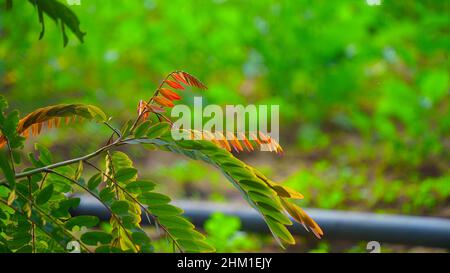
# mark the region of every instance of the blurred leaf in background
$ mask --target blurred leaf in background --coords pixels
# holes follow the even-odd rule
[[[234,216],[228,216],[218,212],[212,214],[208,220],[204,223],[204,228],[208,236],[207,238],[208,242],[216,248],[217,252],[245,252],[258,250],[262,247],[257,239],[248,235],[244,232],[240,231],[241,226],[240,219]]]

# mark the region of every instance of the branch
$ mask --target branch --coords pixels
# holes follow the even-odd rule
[[[121,138],[121,137],[114,141],[114,142],[102,147],[94,152],[84,156],[64,161],[53,164],[23,172],[15,174],[15,178],[21,178],[36,174],[37,173],[45,172],[50,170],[56,168],[72,164],[92,158],[98,155],[104,151],[109,149],[110,148],[119,144],[120,144]],[[1,184],[7,185],[6,181],[2,180],[0,183]]]
[[[35,230],[35,226],[32,222],[31,227],[32,245],[32,253],[36,253],[36,245]],[[29,195],[30,203],[29,201],[30,209],[31,211],[33,208],[32,196],[32,189],[31,182],[31,178],[32,177],[28,176],[28,187]]]

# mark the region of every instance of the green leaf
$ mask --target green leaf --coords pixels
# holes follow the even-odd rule
[[[100,183],[102,182],[102,178],[100,173],[98,173],[94,175],[88,180],[87,186],[89,190],[93,190],[97,188]]]
[[[140,138],[145,135],[146,135],[148,130],[149,130],[150,122],[151,121],[147,120],[139,125],[136,129],[134,134],[135,138]]]
[[[21,152],[20,152],[16,150],[12,150],[12,154],[14,163],[16,164],[20,164],[21,162]]]
[[[5,117],[4,117],[2,112],[0,112],[0,130],[4,137],[5,136],[9,143],[9,146],[13,149],[19,148],[23,146],[24,137],[20,136],[17,131],[16,129],[18,125],[19,119],[19,111],[15,110],[11,112]],[[5,139],[2,139],[1,143]]]
[[[140,181],[142,180],[138,181],[130,182],[130,183],[126,185],[126,190],[127,190],[132,193],[142,193],[150,191],[154,189],[156,184],[152,182],[148,181]]]
[[[16,253],[32,253],[32,246],[30,245],[26,245],[24,246],[19,249],[14,252]]]
[[[292,225],[292,223],[287,216],[282,213],[281,214],[281,210],[278,210],[265,203],[259,202],[257,202],[259,209],[265,216],[271,217],[278,222],[283,224],[286,225]]]
[[[96,226],[99,222],[99,219],[95,216],[85,215],[81,215],[83,216],[77,216],[73,217],[66,222],[65,225],[69,230],[72,230],[74,226],[78,226],[81,227],[83,226],[88,227],[92,227]]]
[[[48,165],[51,164],[53,159],[52,158],[51,152],[44,146],[42,144],[36,143],[35,145],[35,149],[39,151],[39,159],[44,165]]]
[[[136,244],[141,245],[149,244],[151,241],[149,237],[144,233],[146,232],[140,231],[136,231],[131,234],[132,238],[132,239]]]
[[[15,233],[13,238],[11,239],[13,240],[8,241],[8,247],[12,249],[16,249],[21,248],[25,245],[29,243],[31,240],[31,235],[27,232],[18,232],[16,233]]]
[[[63,217],[67,217],[70,216],[68,212],[71,209],[75,209],[80,203],[80,198],[71,198],[64,200],[60,201],[57,208],[52,211],[52,215],[59,218]]]
[[[96,248],[95,253],[122,253],[125,252],[118,248],[109,246],[107,245],[103,245]]]
[[[172,126],[168,123],[164,122],[161,122],[153,126],[148,130],[147,137],[151,139],[160,137],[161,136],[167,132],[170,128]]]
[[[122,182],[125,183],[131,180],[132,180],[136,179],[137,175],[137,170],[133,168],[123,168],[121,169],[120,169],[116,172],[114,177],[118,182]]]
[[[301,198],[301,195],[277,184],[267,179],[254,169],[237,159],[230,153],[223,149],[204,141],[187,140],[175,141],[168,136],[163,138],[155,140],[148,140],[141,143],[151,143],[163,149],[184,155],[197,160],[202,160],[219,168],[233,185],[240,191],[245,199],[257,210],[261,213],[277,241],[282,245],[280,239],[288,243],[294,242],[292,236],[283,224],[290,225],[292,223],[284,213],[283,209],[277,202],[281,196],[288,196],[297,198]],[[150,205],[150,211],[159,217],[158,212],[164,214],[164,210],[160,211],[153,209]],[[251,196],[249,192],[253,193]]]
[[[295,240],[292,236],[291,234],[284,225],[272,220],[269,217],[267,221],[266,221],[271,231],[273,232],[275,236],[280,238],[284,241],[290,244],[295,244]]]
[[[78,180],[81,176],[83,171],[83,162],[81,159],[78,164],[77,168],[74,175],[74,180]]]
[[[17,196],[16,195],[16,189],[13,189],[10,193],[7,200],[7,204],[10,205],[14,202]]]
[[[113,153],[111,157],[115,170],[118,170],[124,168],[128,168],[133,166],[133,163],[129,157],[125,153],[118,151],[117,151]]]
[[[190,228],[194,228],[195,226],[190,222],[186,219],[180,216],[158,216],[158,220],[160,224],[168,228],[183,228],[187,229]]]
[[[87,232],[81,235],[81,241],[86,244],[88,245],[95,246],[99,243],[102,244],[108,244],[111,242],[112,238],[113,237],[109,234],[104,232],[98,231],[90,231],[92,232]]]
[[[205,238],[205,236],[197,231],[190,229],[174,228],[172,228],[168,230],[172,236],[178,239],[189,240],[204,240]]]
[[[102,122],[107,121],[107,117],[105,113],[99,108],[97,106],[91,105],[87,105],[87,110],[88,110],[90,114],[90,115],[86,118],[91,119],[91,118],[97,120],[98,122]]]
[[[12,0],[6,0],[6,10],[8,10],[12,9],[13,4]]]
[[[132,125],[133,127],[133,122],[132,120],[128,120],[122,127],[121,130],[120,130],[123,136],[126,137],[128,136],[131,130]]]
[[[158,216],[170,216],[179,215],[183,213],[183,210],[174,206],[167,204],[163,204],[165,205],[151,205],[149,206],[150,210],[151,213]]]
[[[103,202],[108,203],[112,202],[114,199],[115,194],[114,193],[113,189],[107,187],[107,188],[102,189],[99,194],[99,197]]]
[[[41,190],[38,194],[36,198],[36,202],[38,205],[42,205],[49,201],[53,193],[54,187],[52,183]]]
[[[0,198],[6,198],[8,196],[11,191],[10,189],[3,185],[0,185]]]
[[[128,214],[129,205],[127,201],[124,201],[120,200],[118,201],[114,201],[111,206],[111,210],[114,211],[112,212],[118,215],[123,215]]]
[[[0,150],[0,168],[3,172],[4,175],[10,186],[10,187],[14,187],[15,181],[15,176],[14,172],[9,163],[9,158],[6,152],[6,149],[3,151]]]
[[[215,251],[214,247],[210,246],[210,245],[203,241],[189,240],[177,240],[177,243],[187,252],[213,252]]]
[[[151,206],[161,205],[169,203],[172,200],[167,196],[162,194],[151,192],[146,192],[144,193],[138,197],[138,200],[142,203]]]
[[[39,22],[41,23],[42,29],[40,36],[40,40],[44,33],[45,29],[43,13],[44,13],[56,22],[61,24],[64,46],[66,46],[68,42],[67,34],[65,32],[65,26],[69,27],[73,34],[78,38],[80,42],[83,42],[83,38],[85,33],[81,31],[79,27],[80,23],[77,17],[74,12],[63,4],[58,1],[54,0],[29,0],[30,3],[36,6],[39,14]]]

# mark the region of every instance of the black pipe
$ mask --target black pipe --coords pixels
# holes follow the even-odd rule
[[[325,234],[324,238],[333,240],[368,241],[377,241],[381,244],[388,243],[446,248],[450,250],[450,220],[442,218],[394,215],[313,209],[306,209],[307,213],[321,226]],[[195,225],[202,226],[212,213],[218,212],[239,217],[242,224],[242,230],[260,233],[268,233],[269,231],[264,221],[258,213],[250,207],[238,204],[185,201],[177,201],[173,203],[185,210],[184,216],[188,217]],[[95,199],[83,196],[80,205],[72,214],[77,215],[95,215],[104,220],[109,219],[109,211]],[[303,235],[307,233],[301,225],[296,223],[289,228],[294,234]],[[144,224],[148,224],[147,217],[142,217]]]

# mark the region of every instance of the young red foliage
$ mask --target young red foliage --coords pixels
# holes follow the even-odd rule
[[[177,89],[184,90],[185,88],[179,83],[175,81],[169,80],[165,80],[166,83],[171,87],[175,89]]]
[[[159,88],[159,93],[162,95],[166,98],[170,100],[180,100],[181,98],[178,94],[171,90],[166,88],[161,88],[160,90]]]

